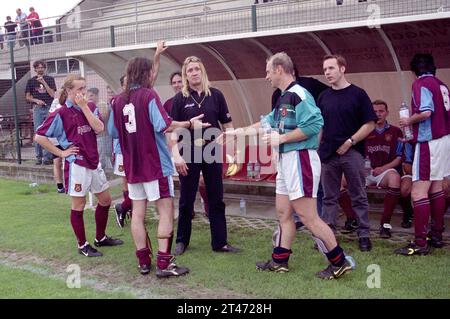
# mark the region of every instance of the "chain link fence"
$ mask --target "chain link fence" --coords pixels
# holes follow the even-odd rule
[[[47,58],[42,59],[42,55],[35,54],[32,47],[26,44],[22,46],[18,40],[13,50],[12,59],[14,63],[13,73],[15,80],[15,93],[12,85],[11,76],[11,68],[3,67],[0,71],[2,78],[0,82],[0,160],[30,162],[35,160],[37,156],[33,142],[34,129],[33,110],[36,106],[26,100],[26,89],[28,81],[37,74],[32,65],[37,60],[44,60],[46,65],[46,75],[53,78],[57,89],[61,88],[66,77],[70,74],[82,74],[86,77],[87,83],[88,95],[98,107],[106,124],[109,116],[108,108],[110,99],[114,93],[103,79],[93,70],[87,66],[82,67],[82,63],[76,59],[55,52],[53,56],[48,47]],[[105,131],[97,136],[97,141],[103,167],[107,170],[112,170],[111,158],[112,140]],[[25,50],[29,61],[24,61],[21,56]],[[36,90],[45,91],[45,87],[41,87]],[[46,43],[36,45],[45,47]],[[66,46],[65,50],[72,49]],[[48,110],[50,105],[45,105]]]
[[[255,5],[253,1],[152,1],[124,2],[113,6],[83,9],[84,2],[57,20],[57,24],[43,29],[39,35],[30,34],[25,31],[18,29],[14,40],[9,41],[5,36],[0,51],[0,160],[9,160],[16,161],[20,158],[25,161],[35,160],[35,153],[32,143],[33,131],[33,120],[31,104],[25,100],[25,90],[27,81],[36,75],[32,65],[35,60],[44,60],[46,64],[46,74],[55,78],[56,87],[60,88],[66,76],[72,72],[86,76],[88,89],[95,88],[98,93],[95,101],[99,107],[104,119],[108,120],[108,105],[110,96],[114,93],[108,86],[107,82],[88,65],[74,58],[66,56],[66,52],[150,43],[161,39],[170,40],[186,40],[203,37],[248,33],[258,31],[269,31],[355,21],[364,21],[375,15],[376,18],[395,18],[423,14],[436,14],[450,11],[450,1],[446,0],[370,0],[364,1],[346,0],[339,6],[335,0],[294,0],[274,1]],[[109,156],[111,149],[111,139],[105,132],[97,136],[102,165],[107,169],[112,168]],[[15,93],[12,83],[15,82]]]

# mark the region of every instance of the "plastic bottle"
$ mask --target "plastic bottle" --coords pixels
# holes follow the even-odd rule
[[[244,198],[241,198],[240,201],[240,214],[241,216],[245,216],[246,214],[246,202]]]
[[[409,118],[410,116],[409,108],[407,106],[405,102],[402,102],[399,112],[399,115],[400,119],[405,118]],[[411,126],[409,125],[402,128],[405,141],[408,141],[413,139],[413,132]]]
[[[257,179],[261,178],[260,177],[260,175],[261,167],[259,162],[256,162],[254,165],[253,177]]]
[[[264,115],[261,115],[260,118],[260,126],[264,131],[264,133],[269,134],[272,129],[271,125],[270,124]]]
[[[247,177],[251,179],[252,178],[254,177],[254,164],[252,163],[248,163],[247,166]]]
[[[364,166],[364,168],[366,172],[366,177],[371,175],[372,171],[371,163],[369,158],[370,157],[366,156]]]

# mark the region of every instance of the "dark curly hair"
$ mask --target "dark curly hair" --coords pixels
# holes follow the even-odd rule
[[[433,56],[430,54],[419,53],[414,55],[413,59],[411,60],[410,65],[411,71],[415,73],[417,75],[415,76],[420,76],[424,74],[431,74],[435,75],[436,71],[436,67],[435,65]]]

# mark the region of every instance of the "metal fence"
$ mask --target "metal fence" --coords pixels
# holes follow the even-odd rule
[[[365,21],[372,18],[396,18],[413,15],[434,14],[450,11],[450,0],[368,0],[363,2],[356,0],[344,0],[342,5],[337,5],[336,0],[293,0],[275,1],[254,5],[252,0],[245,5],[240,1],[222,1],[214,0],[187,4],[180,1],[140,1],[82,11],[76,8],[58,20],[58,24],[44,29],[41,37],[34,38],[20,31],[15,41],[9,43],[5,40],[0,51],[0,159],[22,160],[31,160],[35,157],[32,145],[33,123],[31,106],[25,99],[25,91],[26,83],[35,73],[31,66],[35,60],[44,59],[47,65],[47,73],[55,78],[57,87],[61,86],[64,78],[70,73],[83,73],[87,78],[88,88],[95,87],[99,91],[97,103],[102,107],[103,116],[107,118],[108,92],[107,83],[93,70],[80,64],[77,60],[66,56],[66,52],[91,49],[149,43],[162,39],[169,40],[182,40],[213,36],[218,36],[304,27],[319,26],[344,22]],[[99,147],[102,152],[105,167],[110,168],[110,163],[105,159],[112,146],[109,136],[101,135],[99,139]],[[11,79],[11,65],[15,77]],[[15,82],[16,94],[12,89]]]

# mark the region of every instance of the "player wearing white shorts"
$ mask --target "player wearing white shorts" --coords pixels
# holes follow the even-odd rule
[[[308,91],[295,82],[292,59],[283,51],[269,58],[266,67],[266,79],[271,82],[272,87],[281,89],[282,93],[273,111],[265,117],[273,129],[270,133],[263,136],[263,141],[274,147],[278,147],[280,156],[276,184],[276,208],[281,230],[278,242],[274,248],[271,260],[256,263],[257,269],[266,271],[283,272],[289,271],[288,265],[292,244],[296,231],[295,224],[292,215],[293,211],[297,212],[305,225],[311,232],[320,249],[326,256],[330,263],[328,267],[315,275],[323,279],[337,279],[353,267],[346,258],[343,250],[337,242],[333,232],[327,224],[322,221],[317,212],[317,193],[321,169],[320,160],[316,150],[319,144],[318,134],[323,125],[323,119],[314,99]],[[234,130],[226,133],[236,135],[244,133],[250,128],[254,130],[261,128],[260,121],[247,128]]]
[[[172,179],[173,169],[164,133],[169,132],[177,128],[188,128],[193,125],[197,127],[207,127],[208,123],[200,123],[201,116],[185,122],[172,121],[163,108],[158,95],[151,87],[149,81],[152,68],[152,62],[144,58],[134,58],[128,62],[126,75],[127,79],[125,91],[116,97],[113,102],[111,115],[114,124],[113,138],[118,138],[120,143],[123,157],[123,163],[129,189],[129,196],[133,202],[131,229],[136,248],[136,254],[141,274],[145,275],[150,272],[151,258],[152,253],[144,223],[147,201],[155,201],[160,217],[158,227],[158,248],[156,273],[157,277],[181,276],[190,270],[176,265],[171,250],[173,235],[173,220],[174,216],[173,205],[173,183]]]
[[[118,139],[113,139],[113,157],[114,165],[113,170],[115,175],[122,177],[122,185],[123,201],[114,205],[114,207],[116,214],[116,220],[117,224],[120,228],[124,228],[126,217],[131,218],[132,212],[132,202],[129,196],[128,186],[123,165],[123,158],[119,141]],[[157,79],[159,71],[160,61],[160,56],[167,48],[164,41],[158,41],[153,59],[152,71],[150,77],[150,87],[153,87]],[[124,75],[120,77],[120,82],[122,91],[125,90],[126,76]],[[113,124],[110,117],[108,124],[108,132],[111,136],[111,131]],[[112,105],[115,97],[112,97],[110,103]]]
[[[399,122],[401,127],[412,126],[415,146],[412,174],[413,185],[411,195],[413,203],[414,215],[415,241],[394,252],[407,256],[416,255],[426,255],[431,251],[429,247],[439,248],[443,247],[442,236],[444,229],[445,197],[443,189],[443,179],[449,173],[450,157],[450,102],[448,86],[436,77],[436,68],[433,57],[429,54],[416,54],[410,63],[411,69],[417,77],[412,86],[411,112],[412,116],[408,118],[401,118]],[[430,216],[432,221],[430,233],[428,232]]]
[[[80,254],[89,257],[95,257],[102,256],[102,253],[93,248],[86,239],[84,224],[83,213],[86,202],[86,194],[90,191],[96,195],[98,202],[95,212],[96,234],[94,242],[95,247],[123,245],[123,241],[109,237],[105,233],[111,199],[108,189],[108,183],[99,163],[99,155],[97,149],[96,134],[104,130],[104,125],[94,104],[87,103],[85,99],[86,87],[86,82],[83,77],[72,75],[66,78],[59,101],[62,107],[53,112],[38,129],[34,140],[56,156],[66,159],[64,167],[66,191],[72,197],[71,223],[78,242],[78,250]],[[49,138],[56,138],[62,150],[53,145]]]

